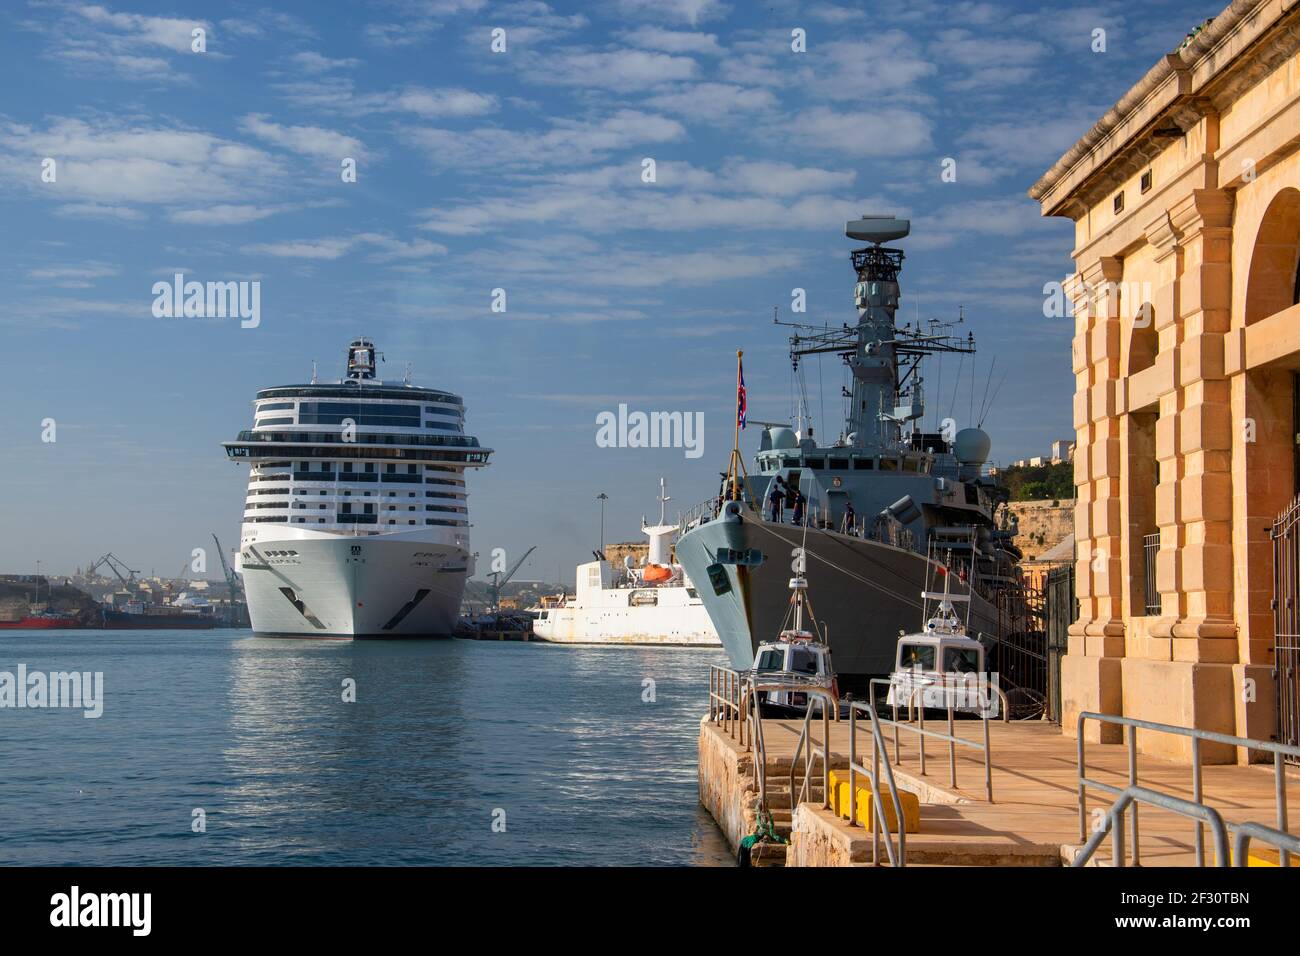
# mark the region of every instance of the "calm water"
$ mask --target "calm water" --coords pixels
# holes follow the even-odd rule
[[[257,639],[245,632],[0,632],[0,671],[103,671],[105,711],[100,719],[85,719],[79,710],[0,710],[0,862],[12,864],[242,864],[717,865],[731,862],[724,840],[697,800],[696,735],[707,697],[707,664],[723,661],[721,650],[557,647],[537,644],[456,641],[351,643]],[[207,833],[190,832],[193,809],[206,811]],[[356,703],[342,702],[344,679],[356,681]],[[493,832],[494,812],[505,811],[506,832]],[[654,680],[655,703],[643,702],[645,679]]]

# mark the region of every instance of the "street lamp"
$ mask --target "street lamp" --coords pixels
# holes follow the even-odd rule
[[[608,495],[602,492],[595,497],[600,501],[601,505],[600,540],[600,553],[603,561],[604,557],[604,529],[605,503],[608,499]]]

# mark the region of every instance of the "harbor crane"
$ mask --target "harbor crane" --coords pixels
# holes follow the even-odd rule
[[[85,572],[86,577],[92,577],[98,568],[104,565],[109,567],[122,583],[123,587],[129,591],[135,587],[135,577],[138,572],[131,569],[115,555],[109,552],[92,562]]]
[[[491,572],[492,582],[489,586],[489,602],[493,613],[499,612],[500,606],[501,589],[509,582],[521,566],[537,547],[532,545],[506,572]]]
[[[243,594],[242,585],[228,563],[223,549],[215,533],[212,536],[218,552],[229,593],[230,612],[231,618],[230,622],[231,626],[242,626],[246,618],[246,601]]]

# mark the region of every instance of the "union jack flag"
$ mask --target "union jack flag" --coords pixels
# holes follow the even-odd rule
[[[743,375],[743,360],[738,359],[737,409],[737,423],[739,428],[743,430],[746,426],[747,408],[746,390]]]

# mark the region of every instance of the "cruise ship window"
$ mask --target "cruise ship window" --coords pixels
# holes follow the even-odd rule
[[[409,520],[407,525],[414,525],[416,524],[415,520]]]
[[[364,514],[373,514],[374,505],[368,503],[364,505]]]

